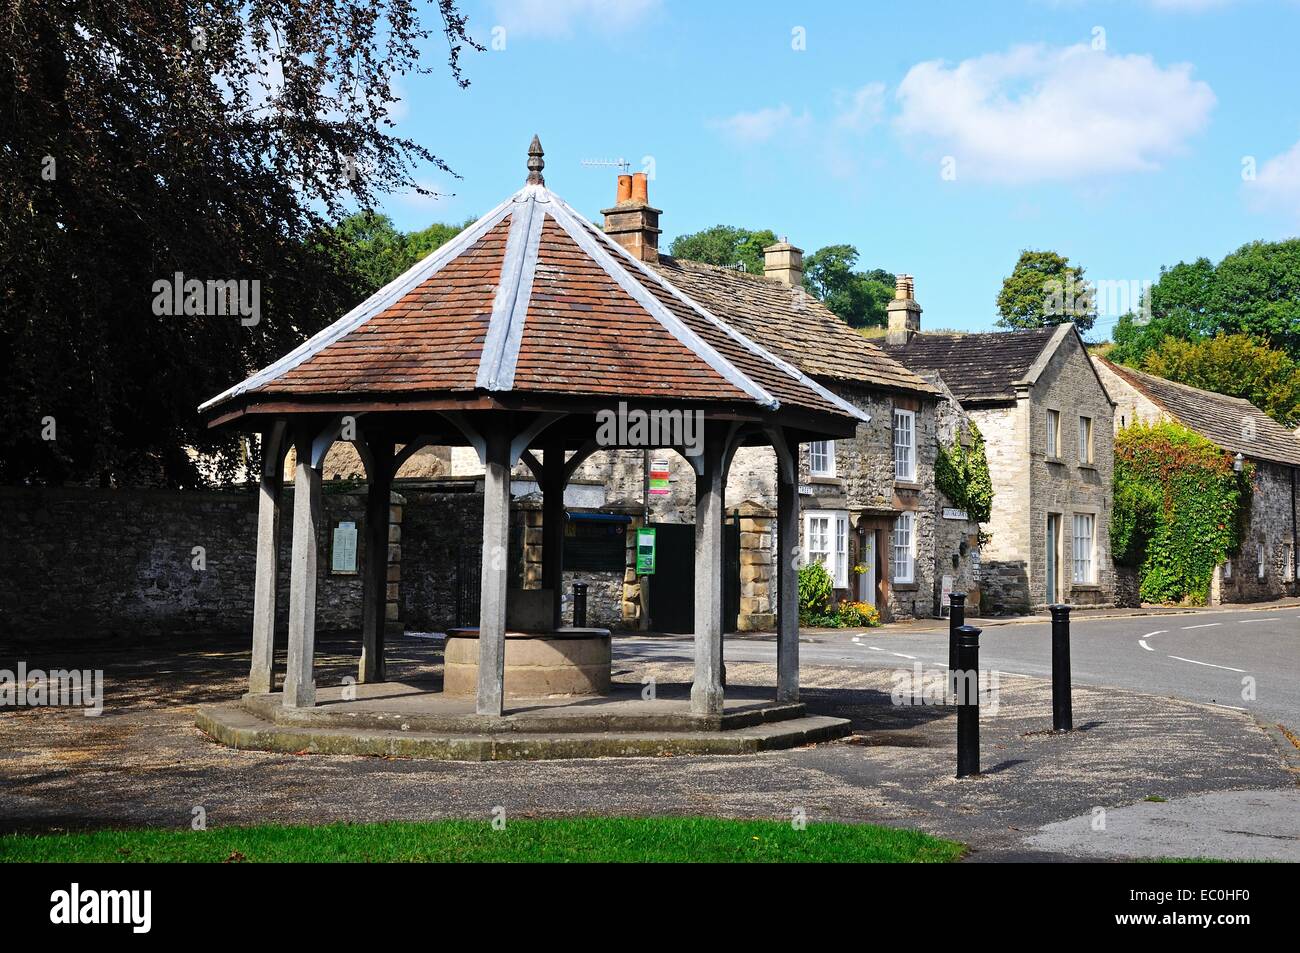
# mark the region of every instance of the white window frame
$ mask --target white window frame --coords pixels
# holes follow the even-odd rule
[[[1231,558],[1226,558],[1223,564],[1223,580],[1232,580],[1232,562]]]
[[[1260,582],[1266,579],[1267,568],[1266,564],[1267,558],[1267,552],[1264,542],[1257,544],[1257,577]]]
[[[916,415],[914,411],[895,408],[893,412],[892,429],[893,455],[896,481],[909,482],[917,482],[916,452],[917,443],[916,436]],[[906,442],[900,442],[900,434],[906,434]],[[900,428],[900,422],[905,422],[905,426]]]
[[[1284,582],[1293,582],[1296,578],[1295,547],[1293,543],[1284,543]]]
[[[811,510],[804,513],[804,549],[810,562],[815,561],[825,565],[836,589],[848,589],[848,545],[849,531],[847,511]],[[824,530],[820,527],[824,520]]]
[[[1046,409],[1046,455],[1048,459],[1059,459],[1060,441],[1060,412],[1053,409]]]
[[[915,584],[916,552],[916,514],[911,511],[902,511],[896,514],[890,538],[891,549],[890,554],[891,580],[896,584]],[[900,544],[900,535],[903,531],[907,534],[906,541]]]
[[[813,441],[809,443],[809,456],[810,474],[814,477],[828,478],[836,476],[835,440],[825,440],[823,441]]]
[[[1096,515],[1091,513],[1074,513],[1072,523],[1072,581],[1074,585],[1095,585],[1095,567]],[[1080,531],[1081,526],[1087,526],[1087,535],[1081,535]]]
[[[1093,418],[1085,415],[1080,415],[1078,440],[1079,462],[1083,464],[1093,464]]]

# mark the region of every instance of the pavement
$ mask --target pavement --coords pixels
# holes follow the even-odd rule
[[[94,719],[60,708],[16,709],[0,718],[0,832],[136,825],[189,828],[195,807],[203,807],[210,825],[491,817],[498,806],[511,818],[594,814],[787,818],[801,810],[809,819],[880,823],[924,830],[969,844],[973,861],[1131,856],[1113,848],[1114,823],[1129,824],[1127,810],[1151,803],[1173,814],[1192,810],[1206,795],[1258,793],[1283,805],[1265,816],[1249,799],[1227,800],[1206,823],[1255,846],[1253,857],[1276,856],[1300,843],[1284,822],[1297,777],[1278,754],[1285,737],[1265,734],[1250,713],[1181,699],[1078,683],[1074,693],[1076,731],[1064,736],[1050,732],[1050,685],[1034,675],[1005,673],[981,710],[982,775],[955,779],[954,713],[901,683],[912,659],[872,665],[843,663],[879,655],[848,637],[829,645],[812,636],[804,650],[803,695],[810,711],[852,721],[850,738],[783,751],[726,756],[644,757],[532,762],[428,762],[389,757],[321,756],[235,750],[216,743],[193,726],[196,706],[239,698],[249,663],[244,639],[210,642],[189,636],[147,646],[107,643],[87,648],[27,645],[21,654],[31,667],[86,666],[104,668],[107,681],[104,715]],[[690,679],[690,661],[656,654],[690,647],[672,639],[617,639],[615,679],[631,684],[683,685]],[[442,665],[438,643],[403,637],[389,642],[390,676],[407,681],[435,677]],[[356,670],[356,642],[323,640],[317,650],[319,684],[336,685]],[[742,642],[727,642],[729,684],[771,686],[776,676],[770,660],[741,660]],[[1111,818],[1111,838],[1038,839],[1058,825],[1093,817],[1099,807]],[[1184,840],[1134,837],[1132,850],[1178,856],[1222,847],[1198,835]],[[1190,832],[1206,826],[1193,819],[1176,821]],[[814,651],[836,659],[833,665],[813,659]]]

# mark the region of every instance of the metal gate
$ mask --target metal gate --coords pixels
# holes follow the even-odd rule
[[[472,627],[479,625],[481,584],[481,553],[480,549],[463,547],[457,550],[455,589],[455,627]]]

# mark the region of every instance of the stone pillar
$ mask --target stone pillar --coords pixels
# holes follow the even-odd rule
[[[283,696],[284,707],[314,707],[316,692],[314,677],[314,649],[318,543],[318,529],[321,519],[321,496],[322,476],[321,469],[312,465],[312,432],[302,431],[295,434],[296,461],[291,564],[288,645],[288,659]]]
[[[774,606],[773,553],[774,511],[751,500],[746,500],[736,510],[740,517],[740,599],[738,629],[742,631],[772,631],[777,627]]]
[[[508,546],[510,503],[510,433],[504,429],[504,422],[496,422],[486,435],[486,456],[479,636],[479,659],[476,710],[478,714],[499,715],[503,713]]]
[[[386,681],[384,653],[388,583],[393,445],[392,441],[374,440],[369,443],[371,465],[374,471],[368,474],[368,489],[365,522],[364,569],[362,607],[362,649],[358,677],[360,684]]]
[[[543,542],[542,555],[542,588],[551,590],[553,599],[552,613],[553,627],[558,628],[562,623],[561,614],[563,579],[564,516],[565,458],[562,442],[553,440],[546,443],[543,450],[543,473],[542,486],[543,500],[542,523]]]
[[[262,464],[259,488],[259,503],[254,594],[252,658],[248,689],[250,693],[271,693],[274,689],[274,638],[277,594],[281,496],[282,488],[281,456],[285,437],[285,423],[278,422],[261,435]]]
[[[723,467],[725,436],[713,428],[707,428],[702,458],[704,471],[696,476],[694,633],[694,681],[691,693],[692,713],[713,715],[722,714],[724,696],[722,680],[723,648],[722,613],[723,497],[725,482]]]
[[[790,475],[778,460],[777,497],[777,518],[778,552],[775,570],[777,593],[777,702],[793,702],[799,699],[799,620],[797,558],[800,541],[800,509],[798,493],[797,472]]]

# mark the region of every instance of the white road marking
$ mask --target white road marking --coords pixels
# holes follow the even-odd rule
[[[1213,667],[1240,673],[1246,673],[1246,670],[1219,665],[1176,656],[1169,655],[1168,657],[1174,659],[1209,667]]]
[[[884,651],[884,650],[878,647],[874,646],[870,646],[869,648],[873,651]]]
[[[1265,623],[1271,621],[1266,619],[1258,619],[1256,620],[1243,620],[1238,624],[1258,624]]]
[[[1141,639],[1137,642],[1142,648],[1148,651],[1154,651],[1146,642],[1145,640]]]
[[[1206,624],[1202,624],[1190,626],[1181,627],[1185,630],[1197,629],[1202,628],[1209,627],[1213,627],[1222,625],[1222,623],[1210,623]]]
[[[900,653],[894,652],[893,651],[892,655],[910,660],[916,660],[916,657]]]
[[[1215,702],[1209,703],[1217,707],[1221,707],[1234,710],[1241,711],[1248,711],[1248,709],[1243,707],[1227,705]]]

